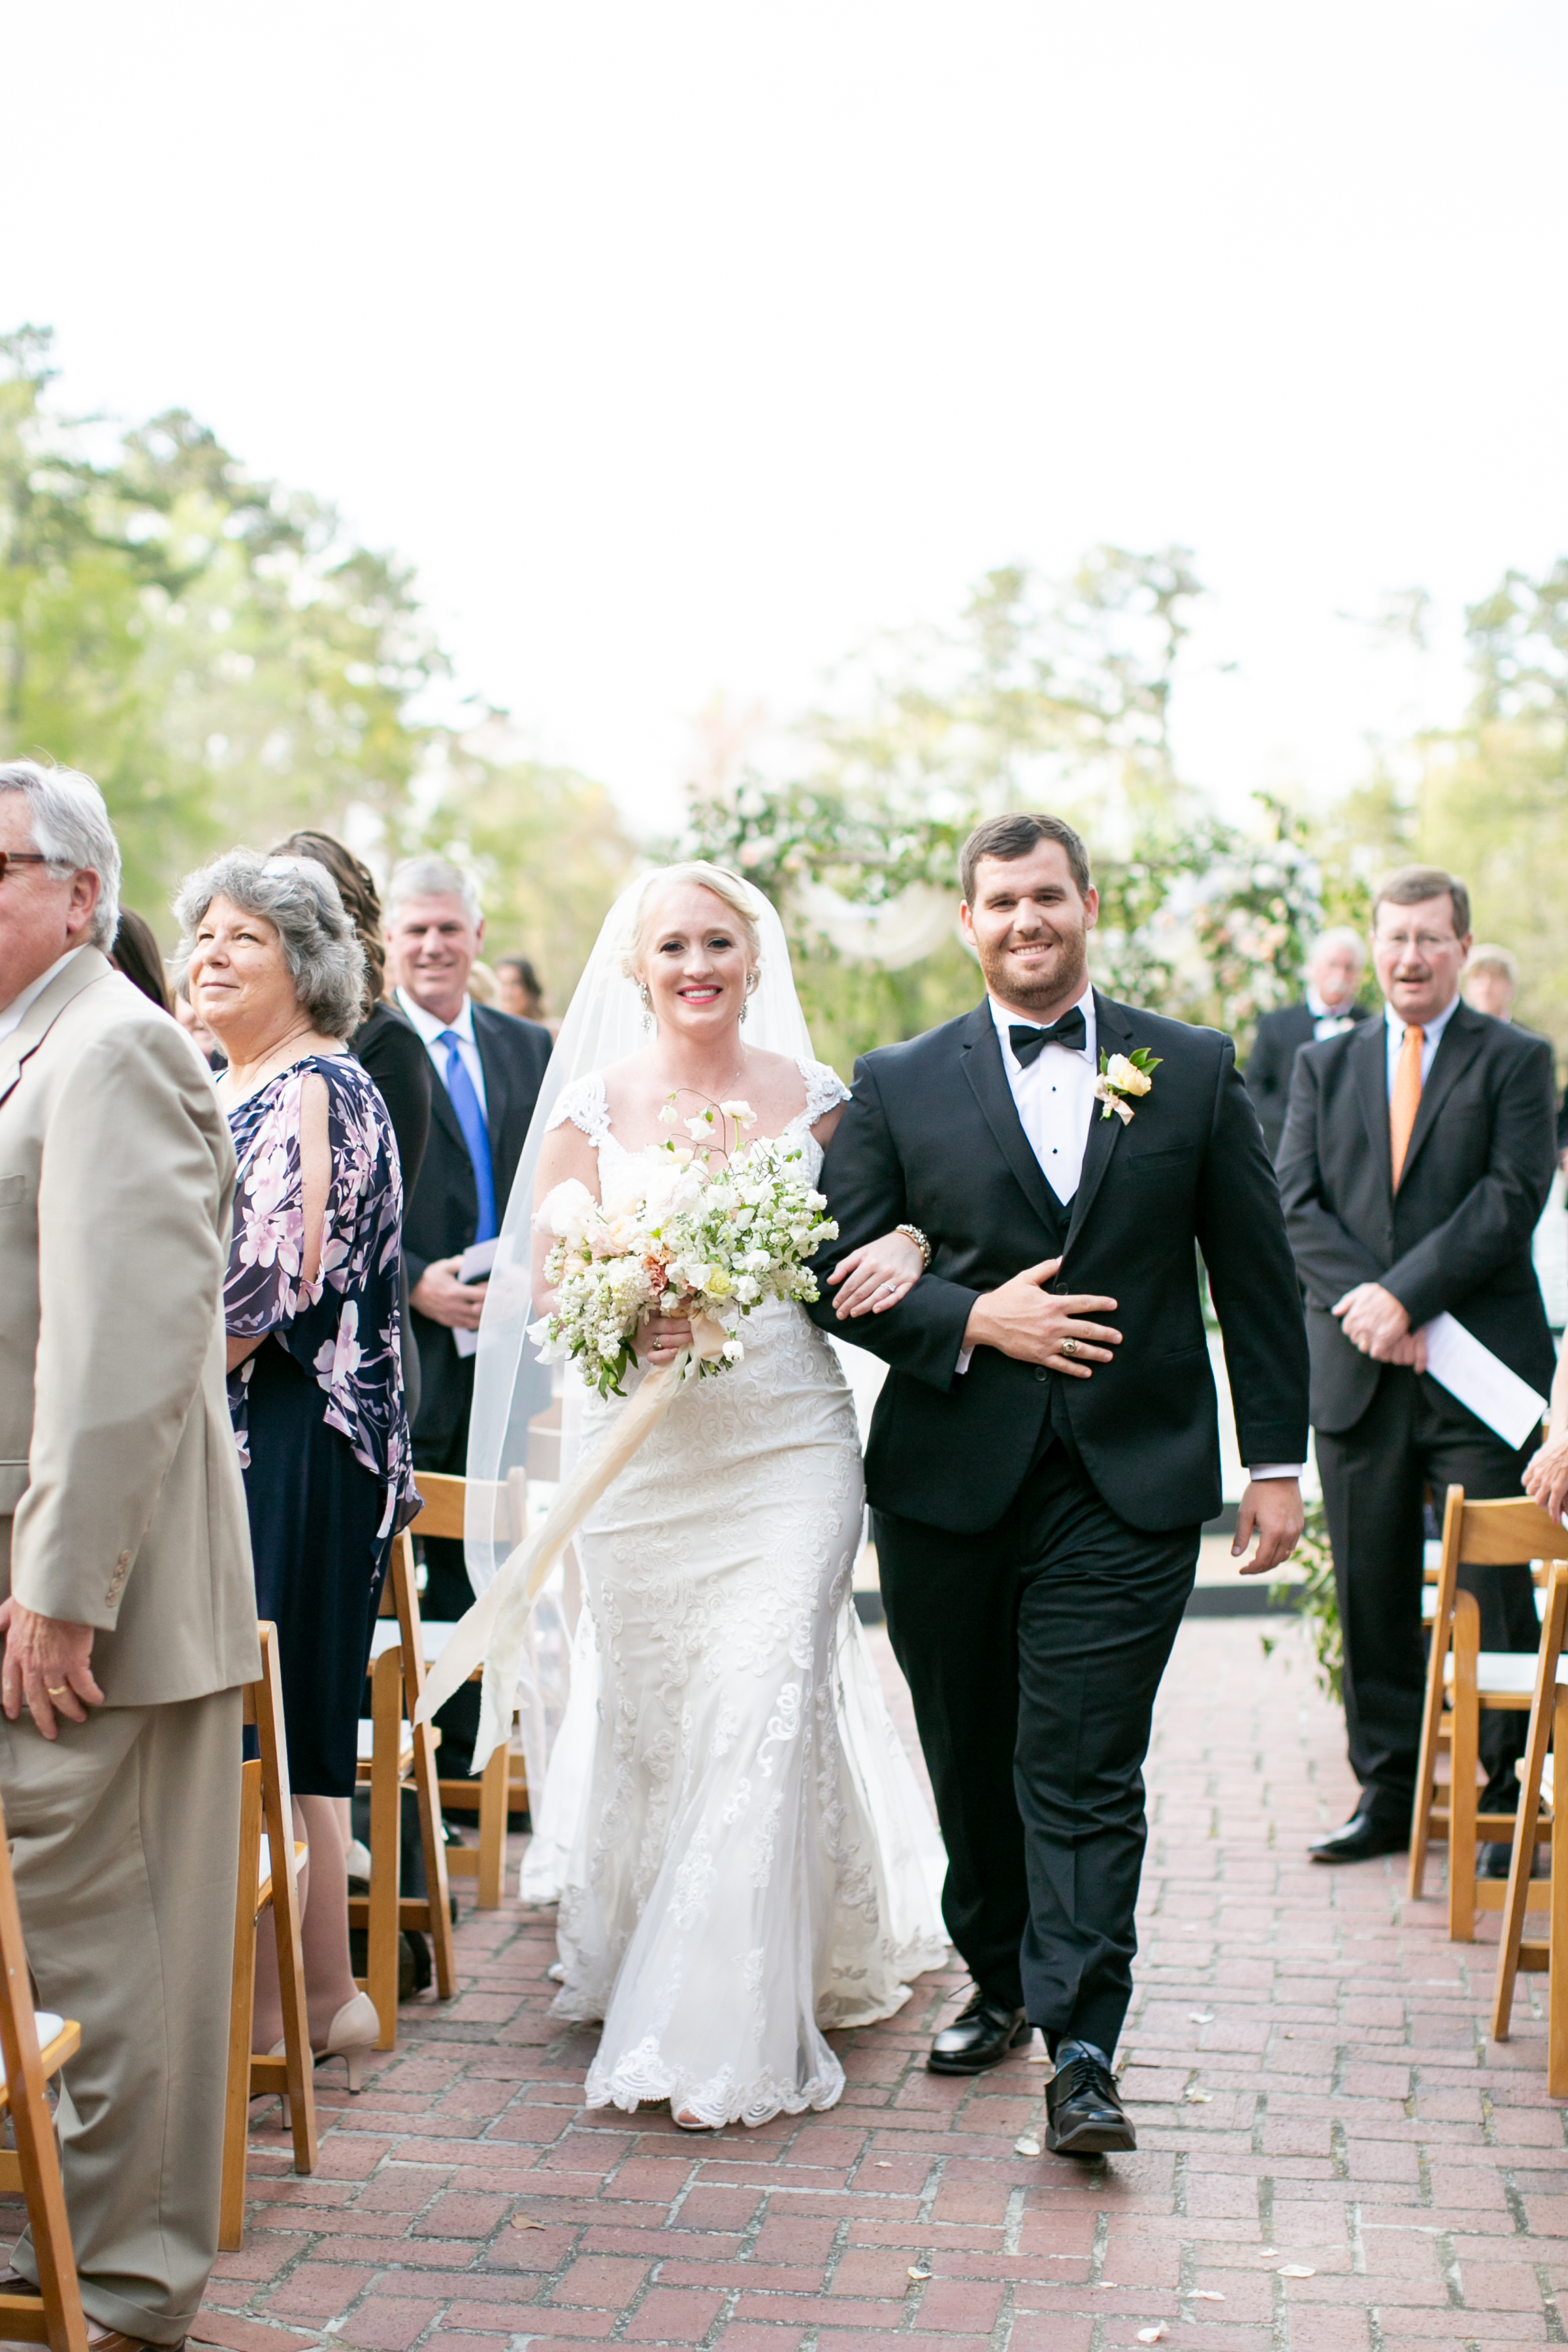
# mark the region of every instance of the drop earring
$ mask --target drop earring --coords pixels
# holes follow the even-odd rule
[[[637,982],[637,992],[643,1009],[643,1025],[646,1030],[652,1030],[654,1022],[651,996],[647,982]]]

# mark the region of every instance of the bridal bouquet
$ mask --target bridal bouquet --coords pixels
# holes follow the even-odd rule
[[[700,1377],[742,1360],[738,1321],[764,1299],[815,1302],[819,1289],[806,1261],[838,1228],[821,1215],[826,1202],[805,1179],[799,1143],[766,1138],[741,1149],[740,1133],[755,1119],[745,1102],[714,1105],[686,1122],[691,1143],[669,1139],[622,1161],[622,1182],[599,1202],[574,1178],[554,1188],[540,1207],[535,1223],[553,1239],[544,1271],[556,1294],[554,1311],[530,1329],[544,1359],[572,1357],[602,1396],[625,1394],[620,1381],[637,1361],[633,1340],[640,1325],[658,1315],[691,1320],[695,1369]],[[678,1117],[672,1101],[660,1115],[671,1126]],[[722,1149],[732,1127],[735,1150]]]

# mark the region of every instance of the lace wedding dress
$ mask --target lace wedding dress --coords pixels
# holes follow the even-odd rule
[[[795,1305],[771,1302],[745,1318],[742,1363],[682,1388],[666,1419],[593,1513],[579,1538],[586,1598],[574,1653],[572,1696],[552,1758],[538,1828],[560,1856],[558,2014],[605,2026],[585,2087],[589,2105],[662,2100],[711,2126],[832,2105],[845,2075],[823,2032],[886,2018],[909,1999],[906,1979],[945,1961],[940,1840],[882,1699],[848,1587],[862,1525],[863,1473],[852,1401],[831,1344]],[[611,1133],[602,1076],[568,1086],[549,1121],[573,1120],[596,1146],[604,1202],[637,1191],[637,1161]],[[823,1156],[809,1129],[847,1090],[830,1068],[802,1059],[808,1099],[792,1128],[814,1179]],[[623,1406],[586,1393],[582,1441],[591,1444]]]

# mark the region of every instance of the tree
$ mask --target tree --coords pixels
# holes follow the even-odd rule
[[[925,630],[875,645],[854,676],[847,708],[816,714],[805,726],[806,775],[780,784],[749,772],[693,792],[682,851],[740,866],[779,904],[792,935],[801,993],[818,1048],[845,1070],[866,1046],[916,1034],[973,1003],[978,974],[952,933],[955,851],[976,821],[1013,807],[1047,806],[1078,824],[1090,843],[1102,910],[1090,951],[1095,979],[1127,1001],[1248,1031],[1258,1013],[1296,992],[1307,938],[1321,920],[1321,878],[1305,824],[1276,803],[1265,803],[1266,839],[1256,843],[1219,822],[1175,771],[1168,724],[1176,668],[1199,584],[1182,549],[1142,554],[1101,547],[1056,588],[1016,566],[984,577],[951,631]],[[903,942],[892,955],[879,952],[884,929]]]
[[[251,477],[209,430],[176,411],[121,435],[56,410],[48,331],[24,328],[0,344],[0,756],[42,755],[88,770],[104,790],[126,859],[126,896],[168,930],[163,909],[182,872],[212,847],[241,835],[260,841],[305,821],[342,830],[356,810],[372,813],[395,843],[410,823],[410,786],[436,736],[412,709],[447,666],[419,612],[407,569],[353,542],[329,504]]]
[[[1568,1046],[1568,559],[1563,559],[1538,580],[1510,570],[1494,593],[1468,610],[1468,634],[1476,690],[1460,726],[1419,735],[1400,764],[1382,767],[1345,804],[1338,818],[1347,859],[1367,873],[1405,861],[1438,864],[1460,875],[1471,888],[1477,935],[1510,946],[1522,965],[1519,1016]]]
[[[422,830],[423,845],[471,867],[479,879],[487,912],[487,958],[515,951],[528,955],[541,976],[551,1012],[563,1012],[610,903],[633,873],[637,851],[607,790],[574,771],[521,758],[500,712],[446,747],[439,793]]]

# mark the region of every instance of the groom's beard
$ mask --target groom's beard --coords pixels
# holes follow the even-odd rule
[[[1004,1003],[1019,1010],[1052,1015],[1069,1007],[1081,995],[1087,978],[1087,930],[1016,940],[1011,935],[1001,944],[977,944],[980,962],[990,992]],[[1054,946],[1058,951],[1027,962],[1019,962],[1013,950],[1019,947]]]

